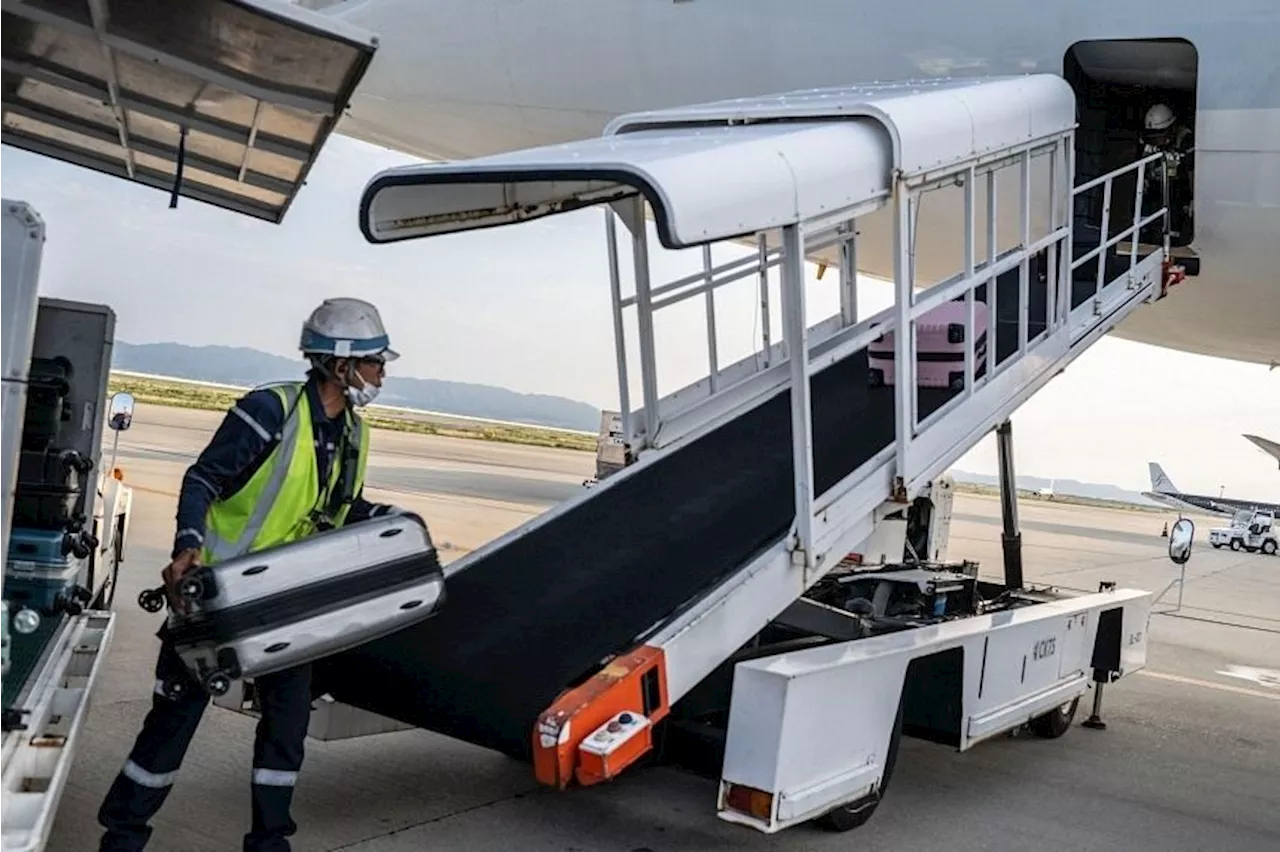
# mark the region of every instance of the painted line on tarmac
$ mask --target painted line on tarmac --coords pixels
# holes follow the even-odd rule
[[[1280,701],[1280,694],[1273,694],[1251,689],[1197,679],[1188,677],[1143,669],[1138,671],[1137,674],[1173,682],[1199,686],[1229,693],[1240,694],[1275,701]]]

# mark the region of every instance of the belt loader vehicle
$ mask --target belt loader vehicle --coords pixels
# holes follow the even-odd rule
[[[1163,249],[1138,248],[1137,232],[1165,215],[1157,210],[1089,247],[1072,238],[1074,200],[1161,167],[1158,155],[1072,188],[1075,97],[1060,77],[1033,76],[968,83],[941,81],[822,90],[623,116],[601,138],[461,162],[399,168],[377,175],[361,199],[360,228],[375,245],[518,222],[603,205],[619,377],[621,450],[588,490],[446,567],[451,602],[434,619],[326,660],[317,670],[334,702],[499,750],[530,763],[539,781],[558,788],[606,782],[650,755],[702,767],[719,776],[718,816],[769,833],[813,819],[842,830],[866,821],[889,780],[901,735],[919,735],[963,749],[1025,724],[1049,737],[1064,733],[1093,683],[1097,726],[1103,685],[1144,666],[1151,595],[1112,586],[1081,596],[1029,585],[1023,579],[1008,416],[1103,334],[1181,278]],[[944,471],[994,428],[1002,451],[1005,581],[981,581],[972,565],[935,562],[930,513],[946,514]],[[705,306],[707,372],[697,381],[665,389],[658,372],[656,316],[681,302]],[[918,290],[911,260],[920,205],[963,204],[962,262],[956,275]],[[860,317],[853,272],[864,223],[886,222],[897,261],[892,308]],[[918,388],[919,319],[948,301],[963,304],[968,321],[945,335],[962,352],[960,381]],[[716,301],[734,282],[749,289],[760,312],[753,352],[723,361]],[[839,309],[816,323],[809,315],[804,260],[817,257],[840,267]],[[654,233],[665,249],[701,249],[702,267],[673,280],[659,281],[649,243]],[[892,332],[895,369],[872,382],[866,350]],[[1016,181],[1020,200],[1011,213],[997,209],[997,180]],[[712,244],[751,248],[728,262],[713,263]],[[1030,199],[1047,184],[1051,205],[1033,214]],[[978,314],[990,335],[984,350],[974,346]],[[885,551],[885,565],[849,556]],[[629,243],[630,276],[618,261]],[[601,437],[619,431],[610,415]]]

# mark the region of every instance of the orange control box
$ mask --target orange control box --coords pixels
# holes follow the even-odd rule
[[[608,661],[600,671],[579,686],[564,693],[540,716],[533,732],[533,752],[535,773],[539,783],[564,789],[573,781],[586,785],[612,778],[652,748],[652,727],[669,713],[663,651],[657,647],[639,646]],[[611,735],[584,749],[579,748],[589,739],[602,732]],[[644,720],[643,726],[637,726],[634,719],[624,725],[620,719],[625,713]],[[579,773],[578,768],[583,761],[590,766]],[[620,727],[609,732],[610,723],[617,723]]]

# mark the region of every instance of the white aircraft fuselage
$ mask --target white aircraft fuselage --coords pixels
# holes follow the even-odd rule
[[[1118,39],[1185,39],[1194,46],[1189,62],[1160,67],[1162,85],[1196,89],[1194,219],[1201,274],[1175,289],[1169,298],[1138,312],[1117,331],[1118,336],[1191,352],[1265,364],[1280,360],[1280,67],[1280,6],[1272,0],[1163,0],[1159,2],[982,0],[960,3],[919,0],[349,0],[329,4],[312,4],[379,35],[380,49],[337,132],[428,159],[464,158],[594,136],[617,114],[724,99],[878,80],[1064,72],[1064,56],[1079,41]],[[1123,83],[1142,60],[1142,46],[1109,45],[1094,50],[1093,59],[1112,82]],[[890,278],[889,253],[862,252],[861,272]]]

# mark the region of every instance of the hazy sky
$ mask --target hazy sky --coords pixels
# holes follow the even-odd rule
[[[602,216],[594,210],[507,228],[385,246],[370,246],[357,231],[358,196],[374,172],[412,159],[351,140],[333,137],[282,226],[271,225],[184,199],[170,211],[167,195],[4,146],[3,194],[31,202],[45,219],[48,231],[42,278],[43,294],[111,304],[117,313],[121,341],[243,345],[291,356],[302,320],[322,298],[339,295],[365,297],[378,304],[402,358],[394,367],[401,374],[499,385],[520,391],[556,394],[615,408],[617,387]],[[1147,461],[1157,460],[1182,490],[1280,501],[1280,473],[1275,462],[1240,436],[1245,431],[1280,438],[1280,371],[1106,338],[1014,415],[1018,473],[1148,488]],[[704,308],[697,298],[658,318],[659,370],[664,393],[702,375],[707,366]],[[744,355],[760,323],[749,284],[744,282],[718,294],[719,357],[722,365]],[[826,316],[838,306],[835,270],[818,282],[810,269],[810,317]],[[994,442],[989,437],[958,463],[965,470],[996,473]],[[865,315],[890,303],[887,284],[863,278],[858,294]],[[698,269],[701,255],[688,252],[655,260],[654,277]],[[718,250],[716,262],[730,258],[737,248]],[[776,302],[772,319],[776,339],[780,312]]]

